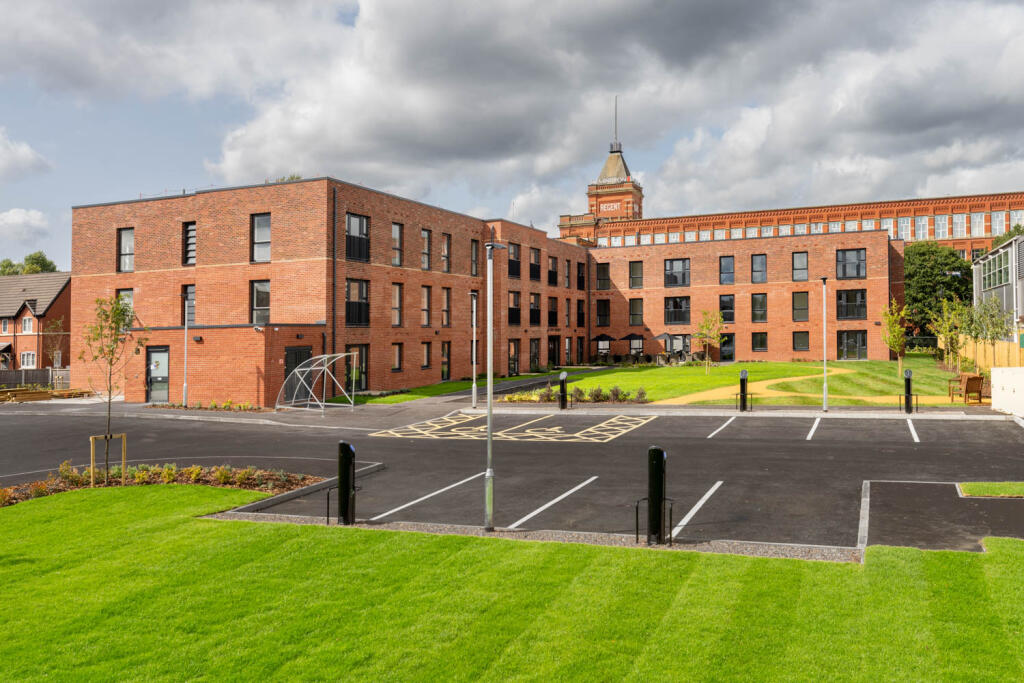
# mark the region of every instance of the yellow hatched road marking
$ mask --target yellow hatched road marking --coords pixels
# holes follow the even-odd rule
[[[546,415],[494,433],[492,439],[504,441],[603,443],[609,442],[654,420],[656,416],[614,416],[600,423],[572,433],[566,433],[563,426],[522,428],[556,416]],[[483,416],[469,416],[462,413],[394,429],[375,432],[369,435],[379,437],[478,440],[486,439],[486,425],[464,425],[470,421]]]

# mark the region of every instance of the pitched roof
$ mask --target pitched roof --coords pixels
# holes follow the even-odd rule
[[[39,315],[45,312],[68,283],[70,279],[70,272],[54,272],[24,275],[0,276],[0,317],[15,317],[26,302],[34,315]]]
[[[630,179],[630,173],[621,151],[613,151],[609,155],[599,175],[597,182],[599,184],[604,184],[623,183]]]

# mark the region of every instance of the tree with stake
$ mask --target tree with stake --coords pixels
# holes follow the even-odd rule
[[[706,374],[710,373],[710,348],[720,345],[724,340],[722,333],[724,322],[722,318],[721,312],[711,312],[706,310],[702,312],[702,320],[693,336],[694,340],[701,345],[705,358],[705,366]]]
[[[961,330],[964,325],[965,316],[969,315],[969,311],[957,297],[952,300],[943,299],[936,318],[928,324],[928,329],[938,337],[942,344],[945,365],[947,369],[960,373]]]
[[[124,369],[131,355],[129,348],[136,354],[145,346],[146,338],[135,338],[130,330],[136,319],[131,302],[114,294],[109,298],[97,298],[94,321],[86,325],[84,337],[85,347],[78,357],[81,361],[97,364],[103,367],[107,402],[104,461],[105,465],[104,483],[107,483],[109,476],[109,443],[111,439],[111,414],[114,391],[121,387]]]
[[[62,364],[57,362],[57,356],[63,350],[65,333],[64,326],[64,318],[62,317],[46,322],[43,329],[43,345],[44,351],[53,367],[58,367]],[[67,359],[61,358],[62,363]]]
[[[996,366],[996,341],[1009,338],[1013,335],[1012,315],[1003,309],[998,298],[990,297],[983,300],[976,309],[979,319],[979,330],[981,338],[991,347],[991,366]]]
[[[889,349],[897,355],[898,365],[898,376],[902,377],[902,362],[906,346],[906,333],[905,322],[906,306],[900,306],[895,299],[891,299],[889,305],[882,313],[883,335],[883,340]]]

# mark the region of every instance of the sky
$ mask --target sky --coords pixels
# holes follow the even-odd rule
[[[613,101],[619,100],[619,135],[630,170],[644,187],[647,217],[1024,189],[1024,2],[900,0],[667,1],[462,1],[199,0],[162,3],[137,0],[0,0],[0,260],[42,249],[64,270],[70,266],[71,206],[266,181],[294,173],[306,177],[331,176],[484,218],[505,217],[557,233],[558,214],[586,211],[586,185],[597,177],[613,134]]]

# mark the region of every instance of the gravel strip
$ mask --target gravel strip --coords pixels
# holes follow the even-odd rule
[[[493,532],[486,532],[479,526],[408,522],[390,522],[377,524],[357,523],[356,528],[438,534],[449,534],[541,542],[575,543],[669,551],[691,551],[759,557],[859,563],[863,562],[863,550],[851,547],[767,543],[723,540],[675,543],[671,546],[647,546],[645,542],[636,543],[632,535],[545,530],[529,531],[497,529]],[[240,512],[227,511],[205,517],[220,520],[324,525],[324,517]]]

